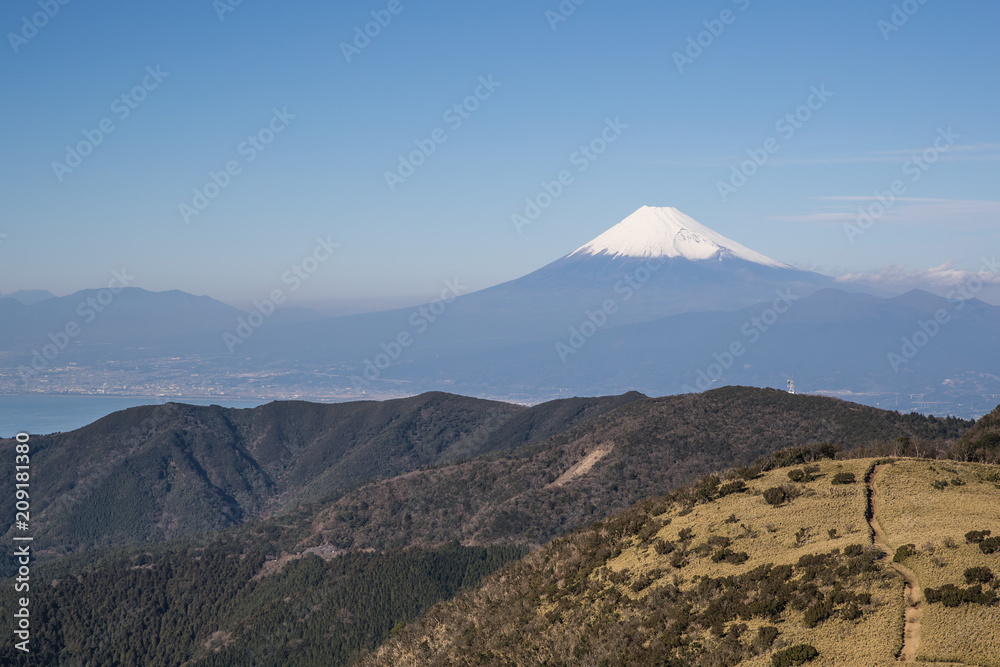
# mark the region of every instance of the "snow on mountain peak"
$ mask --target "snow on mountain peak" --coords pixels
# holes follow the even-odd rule
[[[654,258],[659,257],[680,258],[696,261],[736,258],[776,268],[791,268],[786,265],[747,248],[703,225],[675,208],[644,206],[610,229],[569,255],[602,255],[616,257]]]

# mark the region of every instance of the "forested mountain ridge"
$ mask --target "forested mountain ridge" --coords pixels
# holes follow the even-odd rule
[[[29,655],[15,649],[12,641],[0,644],[0,665],[99,665],[103,667],[174,667],[184,664],[286,667],[296,665],[324,666],[349,664],[362,649],[376,647],[396,625],[414,619],[436,602],[449,598],[525,552],[521,549],[500,547],[463,547],[455,543],[431,550],[410,550],[387,553],[309,554],[264,577],[260,576],[270,552],[267,541],[254,544],[222,536],[205,545],[185,538],[166,543],[135,547],[108,555],[86,566],[66,568],[77,556],[37,565],[32,572],[32,618],[34,623]],[[0,597],[1,627],[10,635],[15,602],[12,595]]]
[[[476,544],[509,543],[540,546],[560,534],[625,509],[644,497],[665,493],[713,471],[744,465],[786,447],[826,442],[851,449],[906,438],[910,446],[939,451],[969,428],[970,422],[894,413],[824,397],[797,395],[766,389],[730,387],[699,394],[644,399],[630,403],[544,441],[488,455],[461,464],[421,471],[365,485],[318,511],[309,544],[328,542],[340,548],[382,548],[441,544],[453,538]]]
[[[173,404],[135,408],[113,414],[74,432],[31,437],[33,523],[40,556],[50,557],[86,549],[168,539],[182,535],[220,529],[319,498],[333,498],[371,480],[401,474],[424,466],[524,444],[555,433],[599,413],[643,396],[634,392],[623,396],[561,400],[530,407],[434,392],[406,399],[328,404],[277,402],[246,410]],[[14,506],[4,503],[0,519],[11,525]]]
[[[1000,406],[991,413],[978,420],[973,427],[964,434],[959,441],[954,444],[948,452],[951,457],[961,460],[994,463],[1000,463]]]

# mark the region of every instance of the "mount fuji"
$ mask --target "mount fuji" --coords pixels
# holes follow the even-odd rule
[[[477,292],[465,294],[448,303],[444,316],[420,333],[419,342],[406,354],[408,364],[419,358],[436,359],[462,354],[476,356],[513,345],[551,340],[579,324],[586,314],[607,307],[615,311],[606,321],[607,328],[635,324],[689,312],[733,311],[774,300],[781,290],[802,297],[834,285],[833,279],[822,274],[799,270],[754,251],[710,229],[674,208],[642,207],[588,243],[530,274]],[[323,320],[294,327],[264,328],[246,347],[248,351],[256,348],[297,350],[315,364],[352,357],[364,359],[380,341],[393,339],[398,331],[408,331],[412,309]]]
[[[464,297],[456,310],[468,308],[483,316],[516,304],[523,317],[548,331],[550,324],[561,330],[584,311],[600,305],[609,298],[616,300],[615,325],[641,322],[691,311],[735,310],[774,299],[777,291],[791,289],[801,297],[834,285],[833,278],[789,266],[750,249],[700,223],[675,208],[644,206],[588,243],[557,260],[525,276]]]
[[[518,392],[531,393],[531,376],[554,359],[553,346],[580,327],[597,326],[601,333],[690,313],[731,312],[773,303],[776,298],[800,299],[835,285],[831,277],[795,268],[753,250],[705,226],[675,208],[643,207],[584,245],[526,276],[451,300],[432,322],[410,309],[308,322],[297,326],[263,327],[240,351],[281,364],[294,354],[299,366],[352,368],[347,377],[358,378],[365,369],[387,388],[386,382],[455,382],[454,387],[485,395],[507,395],[511,377],[524,376]],[[396,339],[402,334],[413,341],[390,365],[375,374],[371,366],[385,349],[397,351]],[[561,377],[568,369],[561,366],[545,370],[544,386],[574,391],[573,382],[564,383]],[[539,358],[548,361],[523,369],[518,359]],[[493,360],[506,358],[502,367],[492,367]],[[493,379],[503,376],[505,381],[494,387]],[[422,326],[413,327],[415,316]]]

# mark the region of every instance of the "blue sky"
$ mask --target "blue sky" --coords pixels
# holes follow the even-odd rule
[[[932,266],[974,271],[1000,247],[1000,152],[997,24],[1000,7],[994,2],[892,1],[846,0],[836,3],[723,0],[695,3],[588,0],[556,23],[560,2],[425,2],[410,0],[347,3],[184,0],[167,3],[99,3],[11,0],[0,9],[0,80],[4,159],[0,165],[0,292],[41,287],[62,294],[107,283],[114,269],[128,268],[138,286],[153,290],[179,289],[241,304],[281,286],[281,275],[313,253],[319,237],[341,245],[291,297],[304,304],[331,301],[386,305],[436,294],[446,278],[480,288],[522,275],[577,248],[643,204],[676,206],[701,222],[776,259],[832,274],[877,272],[887,282],[947,281],[960,274]],[[517,229],[510,219],[564,170],[573,180],[530,225]],[[895,200],[853,243],[844,227],[898,180],[903,186]],[[718,184],[763,147],[777,148],[742,186],[721,197]],[[180,209],[231,162],[235,173],[201,212],[185,217]],[[419,142],[435,147],[413,174],[390,188],[385,177]],[[580,158],[579,148],[600,137],[609,119],[623,129],[596,159]],[[374,16],[392,19],[347,59],[343,48]],[[789,131],[776,123],[808,102],[814,89],[832,92]],[[66,147],[88,142],[101,141],[70,171]],[[925,170],[907,160],[936,144]],[[445,113],[479,91],[463,117]],[[53,17],[36,18],[37,31],[24,27],[48,3]]]

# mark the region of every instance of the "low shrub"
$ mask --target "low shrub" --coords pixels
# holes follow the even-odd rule
[[[984,584],[992,582],[995,576],[989,567],[973,567],[965,570],[964,575],[967,584],[975,584],[980,583]]]
[[[735,552],[727,547],[725,547],[715,552],[712,556],[712,561],[716,563],[723,562],[738,565],[745,563],[749,559],[749,555],[745,552]]]
[[[974,544],[972,543],[978,544],[982,542],[991,535],[991,530],[986,530],[984,531],[970,531],[964,535],[967,543]]]
[[[718,495],[720,498],[726,496],[746,490],[746,483],[741,479],[737,479],[722,484],[718,490]]]
[[[800,644],[784,650],[776,654],[772,659],[772,663],[774,667],[793,667],[813,660],[819,656],[819,652],[813,646],[805,644]]]
[[[856,481],[856,477],[854,473],[848,472],[840,472],[835,474],[831,481],[832,485],[839,485],[854,484]]]
[[[991,555],[1000,552],[1000,537],[991,537],[985,539],[978,544],[980,549],[984,554]]]
[[[762,471],[757,467],[748,467],[743,466],[735,468],[734,473],[745,481],[750,481],[758,477]]]
[[[654,548],[657,553],[661,555],[667,555],[674,551],[675,547],[672,541],[666,540],[659,540],[654,543]]]
[[[814,628],[821,623],[829,618],[833,614],[834,608],[831,600],[826,600],[817,603],[811,606],[805,611],[804,618],[804,623],[807,628]]]
[[[893,563],[901,563],[917,553],[916,545],[908,544],[899,547],[896,551],[893,558]]]
[[[771,487],[763,492],[763,497],[765,501],[774,506],[777,507],[786,501],[787,497],[785,490],[781,487]]]
[[[853,621],[857,620],[863,616],[863,609],[856,603],[852,602],[844,607],[842,611],[842,615],[846,620]]]
[[[981,584],[964,589],[951,584],[947,584],[938,589],[929,588],[924,591],[926,601],[931,604],[940,603],[947,607],[957,607],[963,604],[976,604],[986,606],[991,606],[997,603],[997,594],[991,590],[983,591]]]
[[[712,547],[721,547],[723,548],[731,546],[731,542],[730,538],[724,536],[714,535],[707,540],[707,544]]]

